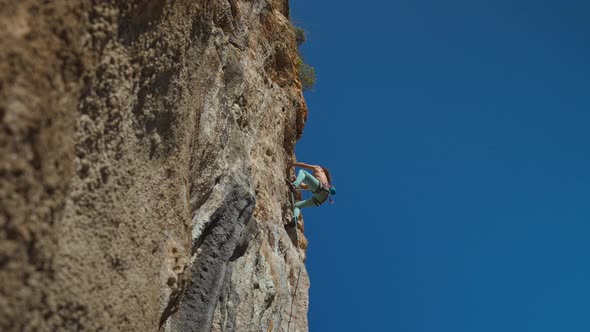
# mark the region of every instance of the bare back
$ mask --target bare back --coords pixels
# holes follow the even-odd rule
[[[322,183],[328,183],[328,180],[326,175],[324,171],[321,167],[313,167],[313,176],[317,179]]]

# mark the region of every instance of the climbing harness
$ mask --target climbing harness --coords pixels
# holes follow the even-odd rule
[[[327,183],[319,182],[319,185],[317,190],[312,192],[315,194],[320,193],[322,191],[329,191],[329,190],[325,188],[329,188],[329,185]]]
[[[320,206],[322,204],[327,200],[325,199],[329,199],[331,204],[334,204],[334,199],[333,201],[332,196],[336,194],[336,189],[333,187],[328,183],[320,182],[318,189],[315,191],[313,191],[314,194],[318,194],[322,192],[326,192],[327,196],[322,200],[321,201],[315,197],[311,197],[316,206]]]

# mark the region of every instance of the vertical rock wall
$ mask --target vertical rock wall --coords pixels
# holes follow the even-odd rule
[[[285,0],[162,1],[158,0],[51,2],[0,0],[0,281],[0,331],[82,330],[87,331],[242,331],[307,331],[308,277],[303,263],[305,240],[289,223],[291,213],[284,178],[291,176],[294,145],[302,131],[307,112],[297,74],[297,50]]]

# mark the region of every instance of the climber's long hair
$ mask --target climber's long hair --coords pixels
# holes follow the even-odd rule
[[[332,184],[332,180],[329,170],[325,167],[321,166],[323,167],[321,167],[326,175],[328,181],[330,185]]]

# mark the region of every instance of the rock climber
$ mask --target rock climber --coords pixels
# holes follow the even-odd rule
[[[313,171],[313,175],[303,169],[299,170],[296,180],[292,183],[288,182],[292,190],[299,188],[309,190],[313,193],[312,197],[308,199],[296,202],[294,205],[294,221],[297,222],[301,212],[300,209],[323,204],[329,197],[332,202],[330,195],[336,195],[336,188],[332,186],[332,180],[328,169],[318,165],[311,165],[301,162],[297,162],[293,165]]]

